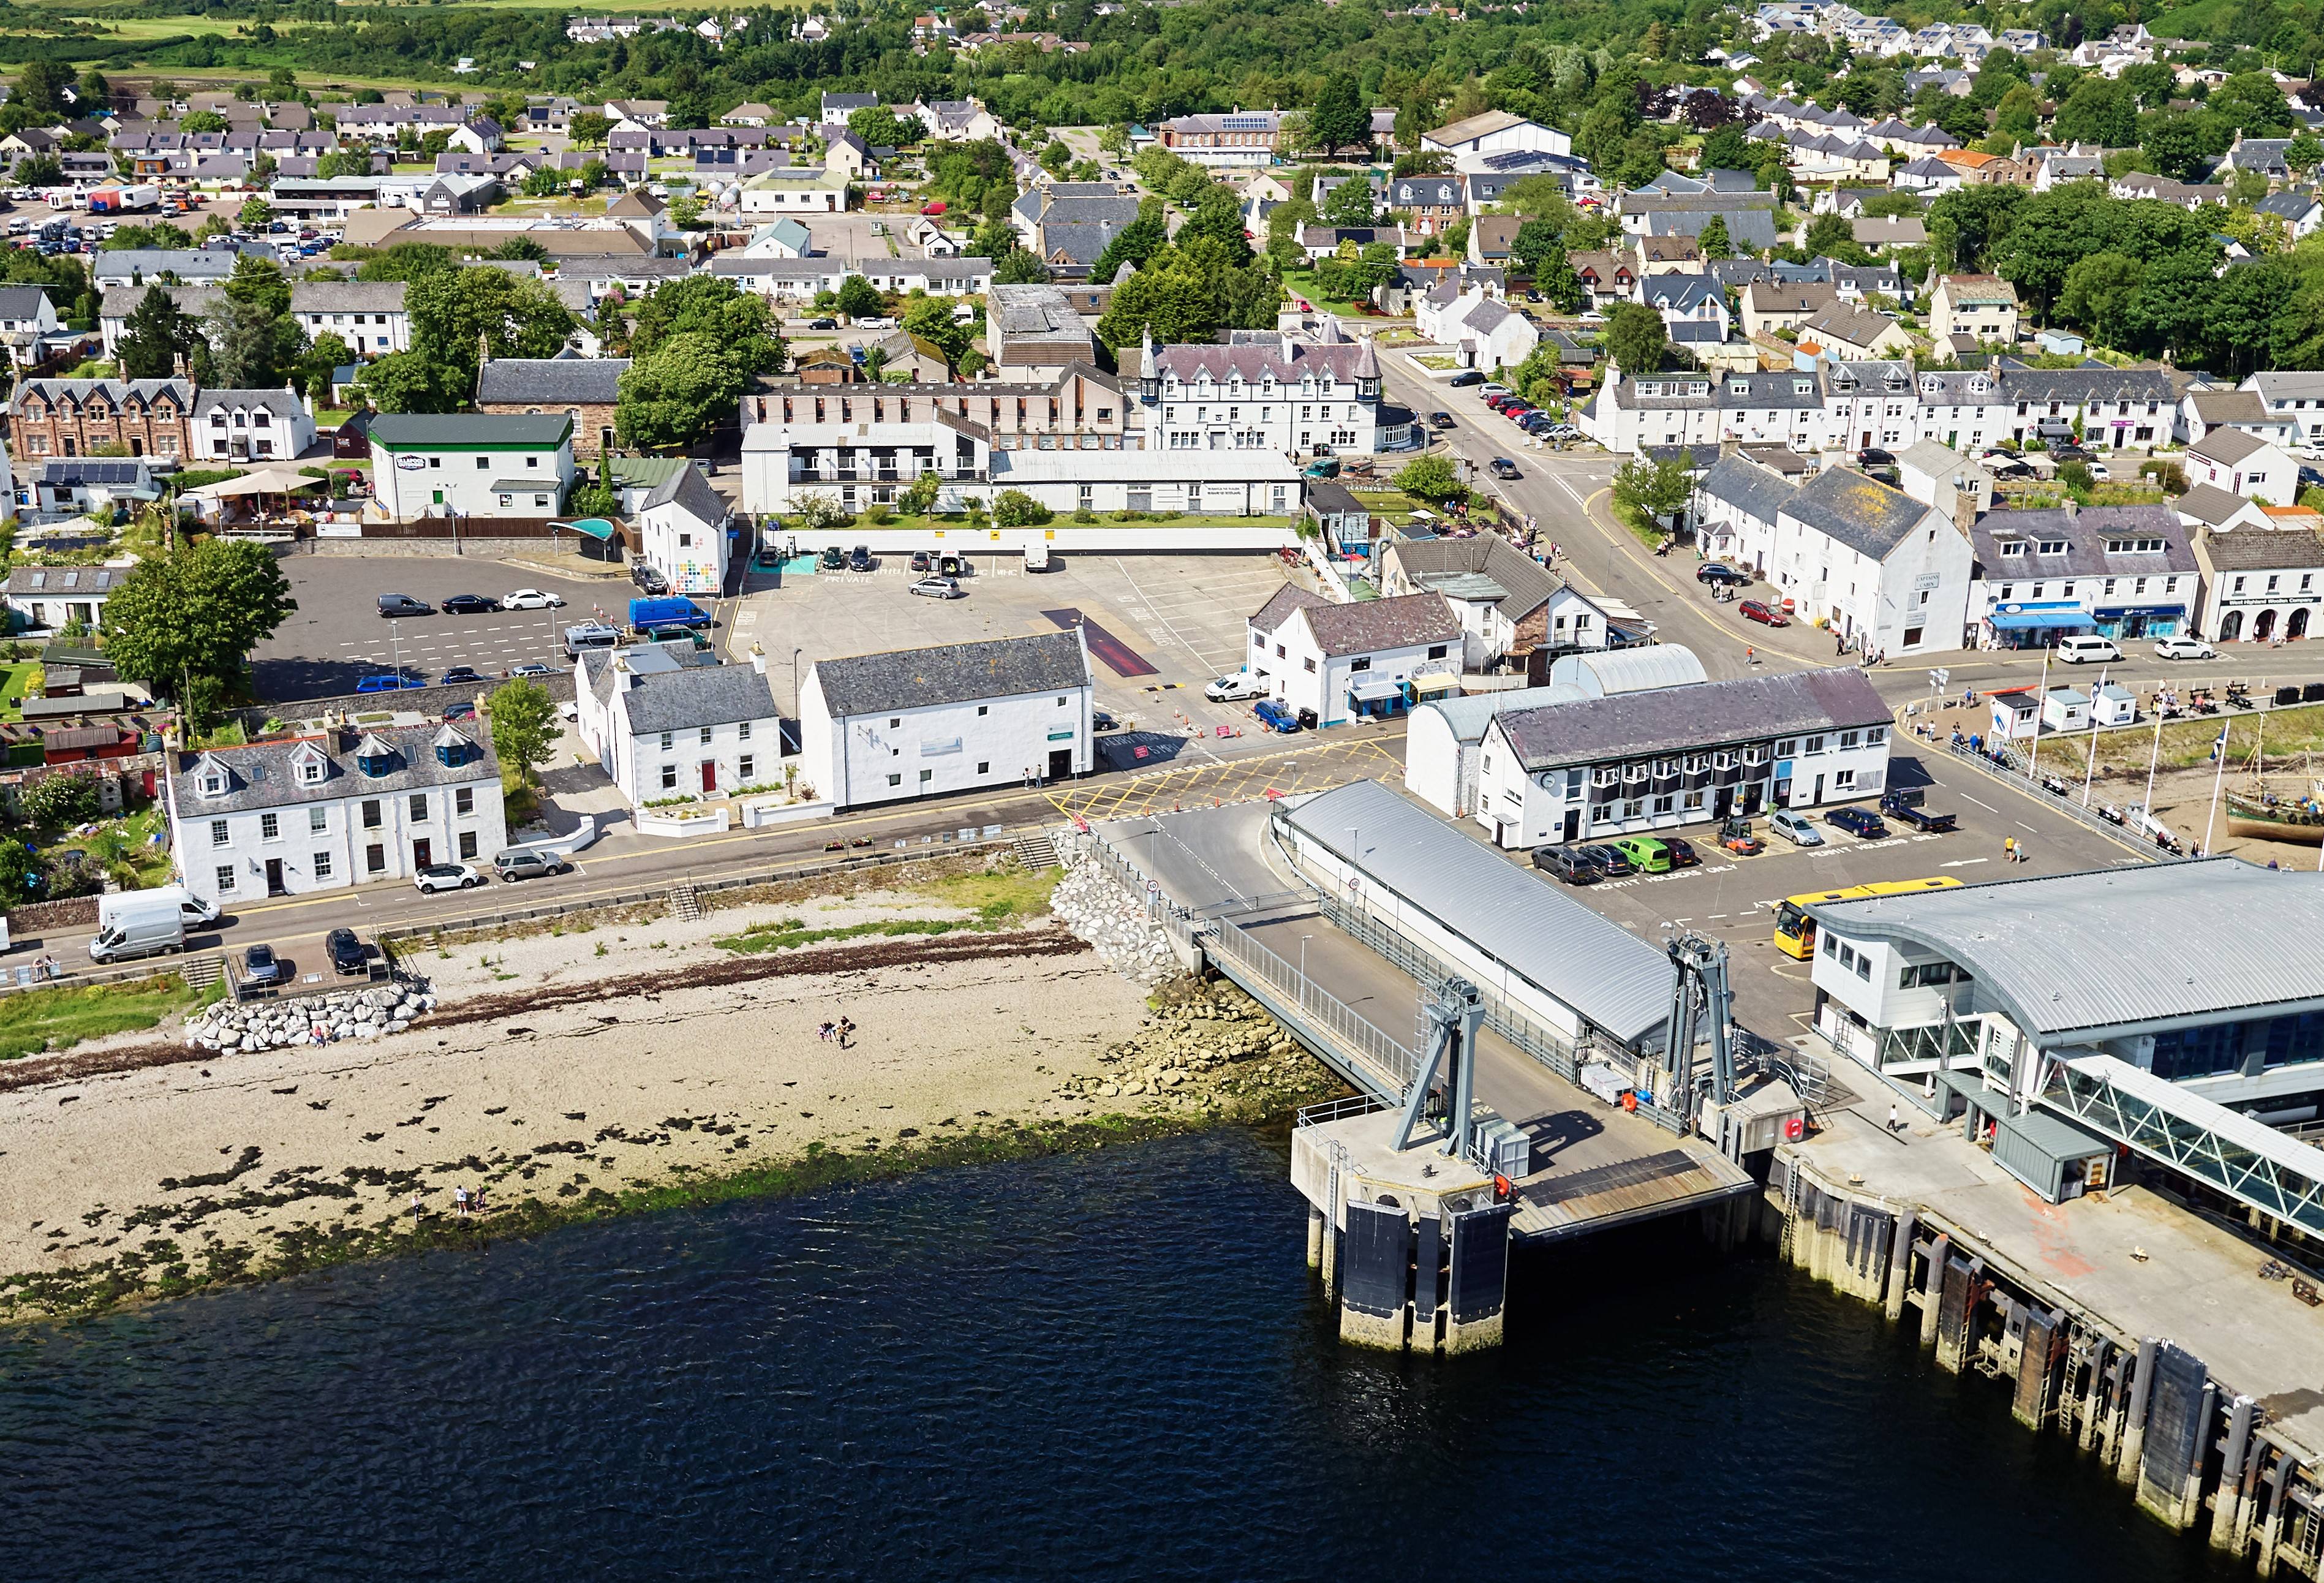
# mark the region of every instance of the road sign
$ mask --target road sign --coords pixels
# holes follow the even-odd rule
[[[1949,682],[1950,673],[1947,668],[1933,668],[1928,673],[1932,690],[1941,691],[1945,689]]]

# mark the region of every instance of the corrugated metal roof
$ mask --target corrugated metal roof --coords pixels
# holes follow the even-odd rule
[[[1466,743],[1480,742],[1493,717],[1507,710],[1571,701],[1588,696],[1572,685],[1555,685],[1445,698],[1415,707],[1414,715],[1428,709],[1443,717],[1456,740]]]
[[[1519,869],[1455,829],[1373,781],[1352,782],[1309,799],[1290,813],[1291,822],[1308,838],[1435,919],[1616,1039],[1630,1043],[1660,1026],[1667,1017],[1673,970],[1660,949],[1637,938],[1528,871]]]
[[[1841,938],[1887,937],[1933,950],[1970,969],[1981,988],[2045,1045],[2107,1035],[2109,1032],[2143,1025],[2324,1005],[2324,875],[2266,870],[2235,858],[2083,872],[1814,906],[1810,913]]]
[[[1690,649],[1681,644],[1643,644],[1628,648],[1563,656],[1553,662],[1548,675],[1551,684],[1570,683],[1588,697],[1600,697],[1704,683],[1709,679],[1698,656]]]

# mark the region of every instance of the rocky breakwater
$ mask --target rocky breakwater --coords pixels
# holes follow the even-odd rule
[[[415,982],[375,986],[299,998],[238,1004],[228,1002],[211,1006],[189,1022],[186,1042],[189,1046],[216,1051],[252,1051],[316,1044],[400,1032],[438,1004],[425,985]]]
[[[1058,1091],[1061,1097],[1085,1102],[1141,1100],[1148,1108],[1229,1108],[1252,1115],[1268,1114],[1345,1092],[1338,1078],[1311,1056],[1250,996],[1231,983],[1204,984],[1183,976],[1152,997],[1153,1011],[1138,1032],[1110,1046],[1100,1057],[1103,1073],[1069,1079]]]
[[[1131,893],[1103,864],[1085,858],[1076,863],[1068,852],[1069,872],[1056,884],[1049,900],[1050,912],[1074,935],[1089,943],[1101,959],[1123,977],[1151,988],[1183,975],[1184,969],[1163,927],[1149,915],[1148,898]]]

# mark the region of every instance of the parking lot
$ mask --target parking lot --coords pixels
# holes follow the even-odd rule
[[[1893,784],[1923,784],[1929,810],[1957,815],[1958,829],[1940,835],[1922,835],[1890,819],[1886,839],[1861,840],[1825,823],[1826,808],[1811,811],[1825,846],[1800,848],[1772,836],[1764,815],[1750,821],[1766,849],[1756,857],[1733,856],[1718,847],[1715,825],[1691,826],[1669,832],[1689,839],[1701,858],[1700,866],[1658,875],[1637,875],[1571,889],[1569,893],[1648,940],[1658,940],[1665,922],[1720,939],[1728,943],[1738,1021],[1767,1038],[1784,1041],[1809,1029],[1814,1004],[1807,964],[1784,955],[1773,945],[1773,906],[1785,896],[1886,881],[1947,875],[1970,884],[2143,862],[2128,847],[1939,754],[1919,754],[1900,746],[1890,765]],[[2013,865],[2003,856],[2007,838],[2023,844],[2027,861]],[[1506,855],[1526,864],[1528,853]]]
[[[1057,631],[1062,622],[1050,612],[1075,612],[1091,625],[1097,704],[1132,729],[1203,739],[1209,751],[1222,754],[1276,741],[1259,731],[1246,704],[1213,704],[1202,698],[1202,683],[1241,665],[1246,618],[1284,585],[1285,570],[1271,554],[1234,554],[1059,557],[1047,572],[1028,574],[1019,556],[971,556],[961,598],[940,600],[909,594],[918,578],[903,554],[884,556],[871,572],[825,572],[773,579],[753,575],[729,630],[731,653],[744,653],[754,640],[764,647],[787,706],[794,649],[800,671],[817,657]],[[1098,652],[1120,653],[1097,641],[1100,628],[1152,673],[1124,676]]]
[[[501,677],[520,662],[544,662],[565,668],[561,629],[598,614],[619,623],[635,589],[628,580],[563,581],[493,560],[444,557],[298,558],[281,562],[299,608],[254,657],[257,690],[269,702],[328,697],[353,692],[363,677],[401,670],[432,682],[453,666],[469,665],[488,678]],[[498,598],[526,587],[557,594],[568,601],[565,608],[460,616],[441,613],[442,598],[465,592]],[[440,607],[435,614],[391,619],[378,616],[377,597],[401,592]]]

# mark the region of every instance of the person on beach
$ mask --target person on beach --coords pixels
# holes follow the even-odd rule
[[[835,1035],[835,1026],[832,1021],[826,1020],[820,1024],[818,1032],[819,1039],[826,1042],[831,1041]]]
[[[466,1188],[461,1185],[456,1185],[454,1194],[456,1215],[465,1218],[468,1212],[468,1195]]]
[[[855,1027],[852,1021],[843,1016],[838,1023],[837,1031],[838,1041],[842,1049],[850,1048]]]
[[[2005,838],[2005,861],[2013,863],[2016,860],[2017,847],[2016,843],[2014,838]]]
[[[410,1203],[412,1214],[416,1221],[422,1217],[421,1196],[416,1190],[411,1196]]]

